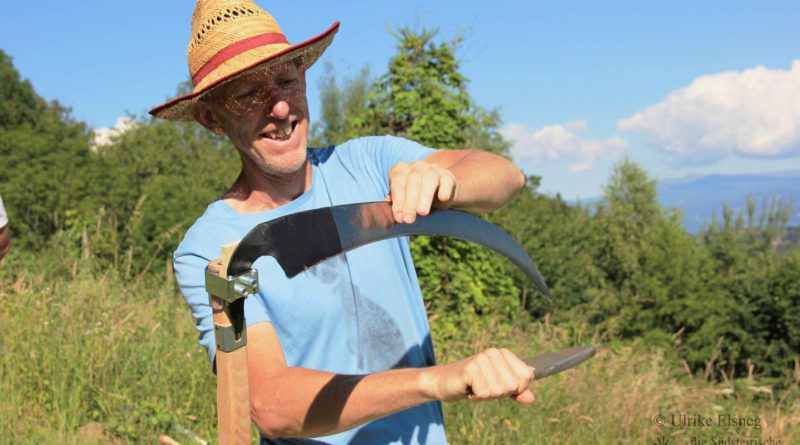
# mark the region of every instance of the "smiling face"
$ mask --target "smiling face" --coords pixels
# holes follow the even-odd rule
[[[305,72],[290,61],[273,67],[257,69],[234,80],[216,87],[203,98],[196,103],[193,111],[196,119],[207,128],[218,134],[226,134],[242,156],[243,163],[254,166],[267,175],[283,175],[296,172],[303,166],[307,158],[306,152],[309,123],[306,93]]]

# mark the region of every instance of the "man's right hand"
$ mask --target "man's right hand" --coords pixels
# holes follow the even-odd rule
[[[478,354],[454,363],[428,369],[431,377],[427,384],[433,398],[449,402],[457,401],[465,398],[475,402],[510,397],[520,403],[527,404],[533,403],[535,398],[529,387],[534,375],[534,371],[512,352],[506,349],[490,348]]]

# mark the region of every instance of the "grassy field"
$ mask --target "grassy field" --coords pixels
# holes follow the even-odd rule
[[[44,444],[157,443],[159,435],[166,434],[184,444],[196,443],[192,434],[215,444],[214,382],[203,350],[197,344],[192,319],[175,286],[167,263],[162,274],[135,277],[93,270],[92,259],[75,259],[67,255],[43,254],[40,258],[24,260],[13,258],[0,264],[0,339],[4,351],[0,360],[0,443]],[[449,440],[454,444],[624,443],[639,444],[691,443],[693,437],[711,444],[800,443],[800,368],[792,380],[766,385],[757,378],[723,382],[710,382],[702,376],[693,376],[659,352],[645,350],[635,344],[600,346],[597,357],[576,369],[534,384],[538,401],[532,406],[518,406],[510,401],[446,405],[445,410]],[[463,341],[436,345],[440,362],[451,361],[489,345],[498,343],[524,355],[597,341],[549,324],[547,320],[510,329],[488,329],[465,333]],[[712,426],[687,426],[696,417],[711,419]],[[746,425],[723,425],[731,419]],[[750,438],[764,441],[730,442]]]

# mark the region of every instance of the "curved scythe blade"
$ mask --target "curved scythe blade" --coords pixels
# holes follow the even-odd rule
[[[239,243],[231,258],[228,270],[228,276],[236,276],[249,270],[255,260],[262,256],[273,256],[289,278],[326,259],[373,242],[402,236],[421,235],[432,235],[452,237],[476,243],[500,253],[524,272],[544,295],[549,298],[548,287],[527,253],[512,237],[498,227],[477,216],[462,211],[450,210],[433,211],[427,216],[418,216],[415,222],[410,224],[399,224],[394,221],[390,203],[381,201],[336,206],[300,212],[262,223],[253,228]]]

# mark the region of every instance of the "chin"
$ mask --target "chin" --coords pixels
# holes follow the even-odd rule
[[[288,162],[273,166],[275,172],[281,174],[292,174],[297,172],[301,170],[304,166],[308,157],[304,155],[302,159],[295,160],[294,162]]]
[[[304,167],[307,159],[307,152],[305,148],[298,152],[288,153],[278,158],[268,159],[270,158],[260,158],[255,161],[255,163],[261,171],[270,174],[286,175],[296,173]]]
[[[291,134],[283,139],[276,140],[272,138],[265,132],[261,132],[250,143],[248,156],[263,173],[285,175],[295,173],[304,166],[308,156],[307,151],[307,136],[308,126],[305,120],[294,121],[291,127]]]

